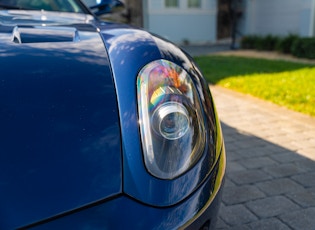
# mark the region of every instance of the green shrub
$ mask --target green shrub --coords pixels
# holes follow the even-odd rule
[[[247,35],[249,36],[244,36],[241,41],[241,48],[246,49],[268,50],[270,51],[276,49],[276,45],[278,42],[279,38],[275,36],[269,35],[265,36],[253,35]]]
[[[267,36],[262,37],[259,42],[259,47],[258,45],[257,49],[262,50],[271,51],[276,50],[276,46],[279,40],[279,37],[271,35],[267,35]]]
[[[257,50],[263,50],[263,37],[259,36],[257,36],[254,42],[254,48]]]
[[[294,41],[292,45],[291,52],[294,56],[302,58],[315,59],[315,38],[311,38],[307,37],[308,38],[299,38],[295,40]]]
[[[256,35],[246,35],[248,36],[244,36],[241,41],[241,48],[246,49],[256,49],[256,48],[255,44],[257,40],[259,37]]]
[[[279,39],[276,45],[276,50],[282,53],[288,54],[291,53],[292,45],[293,44],[295,40],[299,38],[298,35],[291,34],[283,38],[281,38]]]
[[[277,51],[288,54],[292,53],[291,54],[297,57],[304,58],[315,59],[315,38],[301,38],[297,35],[291,34],[287,36],[282,38],[276,36],[270,35],[265,36],[253,35],[248,35],[243,37],[241,41],[241,48],[246,49],[252,49],[268,51]]]

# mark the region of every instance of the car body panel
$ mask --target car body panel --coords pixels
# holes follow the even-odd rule
[[[57,218],[44,221],[35,225],[28,226],[25,228],[35,230],[64,229],[157,229],[177,229],[196,230],[206,222],[209,221],[209,217],[216,216],[219,208],[222,194],[222,189],[221,185],[222,181],[225,164],[225,159],[223,156],[220,160],[212,174],[195,193],[184,201],[174,206],[159,208],[153,208],[124,195],[116,197],[105,202],[92,206],[88,207],[77,212],[59,216]],[[215,225],[215,220],[211,220],[209,229],[213,229]],[[110,216],[115,218],[107,218]]]
[[[128,228],[150,229],[171,228],[169,229],[188,228],[194,229],[208,223],[214,224],[222,190],[225,167],[225,152],[220,125],[208,86],[192,59],[180,49],[170,42],[142,30],[119,24],[99,21],[91,15],[55,12],[10,10],[0,12],[0,67],[2,71],[0,77],[0,123],[1,127],[0,158],[0,229],[24,228],[55,229],[65,228],[122,229]],[[139,126],[141,122],[138,117],[137,78],[140,71],[147,64],[158,59],[164,59],[175,63],[188,72],[198,91],[199,98],[202,105],[206,129],[206,147],[199,161],[185,173],[171,180],[160,179],[151,175],[147,170],[144,163]]]
[[[156,206],[166,206],[173,205],[185,198],[194,191],[209,174],[217,157],[214,150],[214,145],[211,140],[215,134],[210,132],[214,128],[208,129],[207,138],[207,148],[201,160],[188,172],[184,175],[173,180],[164,180],[156,178],[149,174],[146,170],[143,163],[139,129],[138,126],[137,107],[136,78],[141,68],[149,62],[160,59],[165,59],[173,61],[181,66],[194,76],[195,83],[201,88],[200,78],[196,72],[191,61],[181,50],[171,43],[154,36],[142,30],[131,28],[120,28],[115,25],[111,30],[111,25],[105,25],[103,30],[101,30],[108,52],[110,58],[117,91],[119,108],[124,114],[120,114],[122,131],[124,162],[124,191],[129,195],[148,204]],[[214,114],[210,115],[214,120]]]
[[[0,200],[0,229],[11,229],[65,212],[118,194],[122,192],[122,169],[119,120],[115,89],[105,48],[99,33],[77,29],[72,27],[78,34],[80,41],[67,42],[39,42],[15,43],[12,39],[13,31],[23,27],[6,25],[7,33],[1,33],[0,50],[1,61],[0,88],[0,134],[1,138],[0,151],[0,189],[1,193]],[[49,27],[50,32],[68,32],[69,25],[65,27],[60,26],[56,29]],[[45,32],[35,27],[25,27],[32,32],[36,31]]]

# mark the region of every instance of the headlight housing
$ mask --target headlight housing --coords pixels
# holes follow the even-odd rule
[[[205,124],[200,101],[196,88],[190,76],[184,69],[172,62],[165,60],[157,60],[146,65],[140,72],[138,76],[137,82],[138,104],[140,127],[145,165],[148,171],[154,176],[161,179],[172,179],[177,177],[189,170],[201,157],[205,146]]]

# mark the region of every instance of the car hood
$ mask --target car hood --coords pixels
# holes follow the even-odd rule
[[[94,17],[91,15],[77,13],[57,12],[29,10],[0,10],[1,25],[17,25],[22,26],[22,25],[26,26],[27,25],[31,26],[40,25],[56,25],[79,24],[85,25],[94,22]]]
[[[101,37],[91,22],[93,18],[87,15],[12,11],[1,11],[0,16],[0,128],[0,229],[13,229],[45,219],[115,196],[122,192],[122,177],[121,142],[116,94],[107,54]]]

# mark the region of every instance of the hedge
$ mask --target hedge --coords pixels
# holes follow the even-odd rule
[[[268,51],[276,51],[287,54],[291,54],[297,57],[304,58],[315,59],[315,38],[311,37],[306,37],[308,38],[302,37],[303,38],[293,34],[291,34],[285,37],[282,37],[270,35],[265,36],[253,35],[244,36],[241,41],[241,48],[246,49],[252,49]]]
[[[299,38],[294,41],[292,45],[291,50],[292,55],[296,56],[297,57],[304,58],[315,59],[315,38]]]
[[[276,50],[282,53],[289,54],[291,53],[293,42],[294,44],[295,40],[299,39],[299,36],[292,34],[289,35],[283,38],[280,38],[277,45]]]

